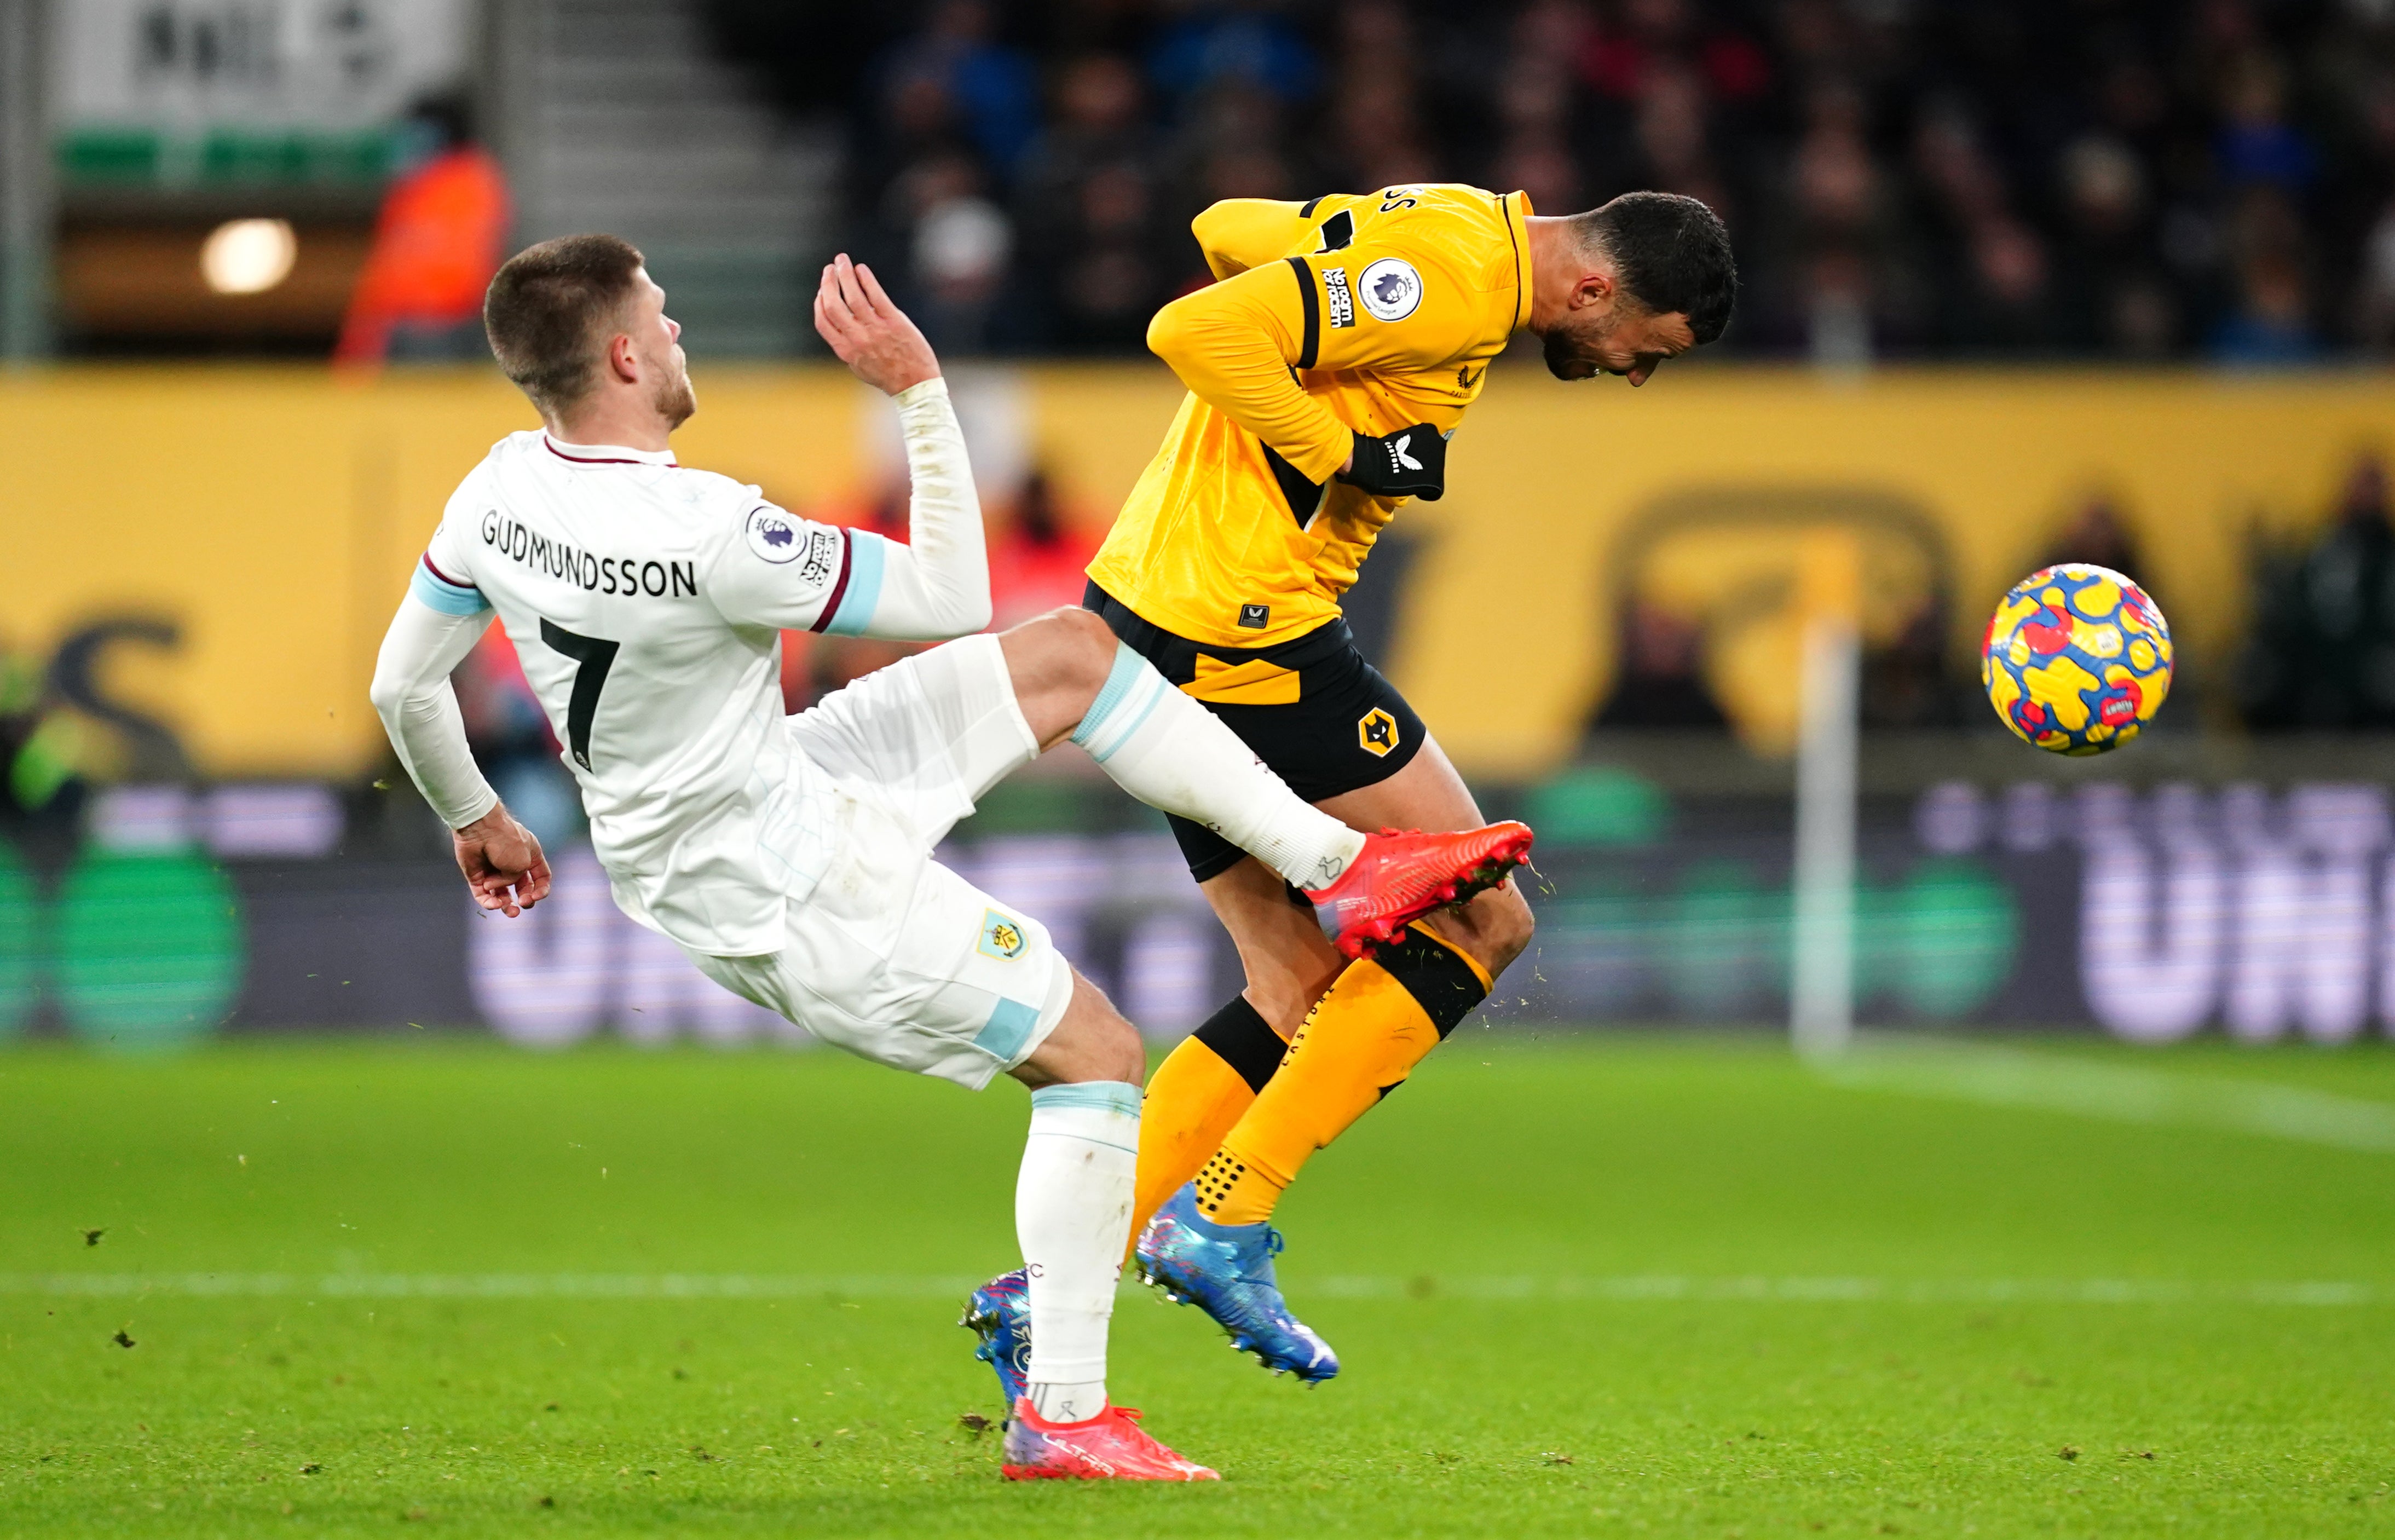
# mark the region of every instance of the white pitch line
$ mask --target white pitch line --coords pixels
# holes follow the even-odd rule
[[[2279,1083],[2187,1074],[2006,1048],[1901,1040],[1868,1045],[1814,1067],[1826,1080],[1850,1088],[2063,1112],[2114,1122],[2202,1127],[2373,1153],[2395,1153],[2395,1105]]]
[[[1460,1299],[1478,1302],[1541,1301],[2135,1305],[2207,1303],[2313,1307],[2395,1304],[2395,1287],[2339,1281],[2258,1281],[2115,1279],[1902,1279],[1862,1277],[1700,1277],[1678,1275],[1412,1278],[1382,1275],[1330,1275],[1294,1281],[1293,1291],[1305,1296],[1350,1299]],[[978,1279],[893,1275],[822,1276],[728,1274],[407,1274],[91,1273],[86,1274],[0,1274],[0,1295],[65,1298],[284,1298],[301,1300],[445,1299],[567,1299],[649,1301],[796,1299],[962,1299]]]

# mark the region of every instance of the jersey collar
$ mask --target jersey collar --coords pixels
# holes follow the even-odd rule
[[[1517,191],[1502,197],[1500,202],[1513,244],[1517,298],[1514,329],[1518,330],[1527,323],[1532,288],[1532,268],[1526,219],[1534,213],[1528,192]]]
[[[644,451],[622,446],[562,443],[544,429],[542,435],[545,447],[552,456],[579,464],[603,465],[634,464],[672,467],[678,464],[671,450]]]

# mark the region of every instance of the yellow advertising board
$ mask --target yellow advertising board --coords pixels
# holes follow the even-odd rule
[[[2259,376],[1894,370],[1846,382],[1794,369],[1700,366],[1667,370],[1648,388],[1556,384],[1532,366],[1498,371],[1454,444],[1448,498],[1405,511],[1396,526],[1413,540],[1391,670],[1460,762],[1487,773],[1528,773],[1568,756],[1616,666],[1621,608],[1631,593],[1708,624],[1713,684],[1749,737],[1766,746],[1785,736],[1795,552],[1824,524],[1863,536],[1866,622],[1886,635],[1933,595],[1957,657],[1972,645],[1986,614],[2092,488],[2111,496],[2142,547],[2150,584],[2195,670],[2217,669],[2245,622],[2252,534],[2292,535],[2323,519],[2351,457],[2395,442],[2395,380],[2375,375]],[[381,753],[364,687],[382,627],[451,488],[494,439],[534,421],[519,396],[488,370],[395,371],[372,385],[343,384],[313,369],[81,368],[0,375],[0,648],[40,658],[96,621],[137,617],[166,628],[106,648],[98,681],[108,699],[165,726],[207,775],[354,774]],[[703,410],[676,441],[683,460],[755,482],[800,511],[835,512],[867,495],[875,466],[875,404],[837,368],[699,369]],[[1079,516],[1103,523],[1155,449],[1180,395],[1160,365],[1029,367],[1008,379],[1024,458],[1049,468]]]

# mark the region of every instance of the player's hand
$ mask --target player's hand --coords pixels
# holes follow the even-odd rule
[[[1421,423],[1386,435],[1372,436],[1356,432],[1350,462],[1337,478],[1380,498],[1413,498],[1424,501],[1437,501],[1443,495],[1447,440],[1432,424]]]
[[[863,380],[892,395],[941,374],[934,352],[910,319],[892,302],[870,271],[841,254],[825,267],[814,308],[815,327],[837,355]]]
[[[549,895],[551,873],[537,839],[499,803],[476,821],[453,832],[456,858],[479,907],[514,917]]]

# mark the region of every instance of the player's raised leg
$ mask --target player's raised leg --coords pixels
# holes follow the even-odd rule
[[[1399,937],[1412,920],[1493,885],[1528,855],[1531,832],[1518,822],[1442,831],[1366,834],[1302,801],[1210,711],[1171,685],[1145,659],[1117,641],[1103,620],[1085,610],[1068,607],[1017,627],[999,637],[1018,704],[1041,750],[1068,738],[1085,749],[1117,783],[1145,803],[1211,828],[1306,895],[1322,935],[1350,957]]]
[[[1345,967],[1264,868],[1244,860],[1203,885],[1249,967],[1249,990],[1172,1054],[1158,1070],[1140,1165],[1138,1268],[1171,1296],[1198,1304],[1268,1367],[1317,1381],[1338,1372],[1336,1355],[1287,1308],[1270,1268],[1279,1240],[1269,1223],[1280,1197],[1304,1162],[1389,1093],[1488,993],[1493,978],[1527,947],[1532,923],[1528,908],[1511,881],[1413,924],[1401,940]],[[1403,818],[1432,828],[1473,828],[1480,817],[1468,789],[1433,741],[1386,781],[1328,800],[1324,807],[1356,824]],[[1261,1034],[1297,1024],[1286,1053],[1274,1060]],[[1206,1154],[1198,1153],[1214,1130],[1220,1141]]]
[[[1139,1428],[1136,1413],[1110,1403],[1105,1382],[1108,1332],[1130,1218],[1145,1052],[1137,1033],[1087,980],[1074,974],[1072,998],[1056,1028],[1011,1074],[1031,1087],[1032,1116],[1015,1196],[1018,1236],[1025,1262],[1021,1277],[1033,1345],[1020,1364],[1025,1382],[1014,1400],[1005,1442],[1004,1473],[1009,1479],[1093,1478],[1184,1480],[1214,1479],[1214,1471],[1182,1458]]]

